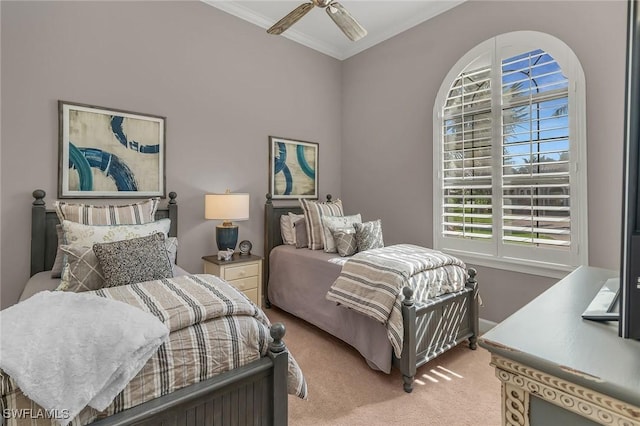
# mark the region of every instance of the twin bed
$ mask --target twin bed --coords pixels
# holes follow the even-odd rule
[[[103,426],[126,425],[286,425],[288,392],[306,397],[306,384],[300,370],[290,356],[283,342],[284,326],[277,323],[268,328],[266,317],[241,294],[213,276],[188,274],[175,265],[173,278],[98,290],[99,296],[135,304],[165,319],[171,331],[166,342],[103,413],[88,407],[72,420],[72,425],[89,424]],[[29,299],[33,294],[55,289],[60,280],[50,278],[56,256],[58,216],[54,210],[47,210],[44,200],[45,191],[35,190],[32,208],[31,278],[20,300]],[[2,372],[0,401],[5,425],[53,424],[46,411],[25,396],[10,376]],[[178,207],[175,193],[170,193],[167,207],[156,210],[155,219],[171,219],[169,237],[177,236]],[[249,348],[238,354],[221,348],[227,358],[213,362],[217,344],[225,340],[246,343]],[[191,362],[196,357],[208,363],[209,368],[224,371],[216,375],[196,362]],[[255,322],[247,332],[241,326],[243,322]],[[189,377],[188,370],[195,370],[196,378]],[[201,320],[178,324],[188,318]],[[213,299],[223,300],[224,304],[213,304]],[[244,317],[230,316],[244,311]],[[219,319],[213,311],[223,312]],[[163,370],[159,379],[157,370]]]
[[[359,351],[371,368],[389,373],[393,365],[402,372],[404,390],[411,393],[417,368],[468,338],[470,349],[476,349],[478,333],[478,285],[475,278],[476,270],[468,269],[466,281],[455,291],[428,298],[422,297],[414,298],[414,290],[409,286],[403,288],[403,300],[401,304],[402,344],[399,351],[394,351],[389,338],[389,331],[385,324],[327,299],[326,294],[340,275],[344,263],[336,253],[326,253],[322,250],[301,249],[283,243],[280,217],[291,213],[302,214],[303,210],[300,205],[275,205],[269,193],[265,205],[265,282],[265,303],[267,307],[274,305],[314,325],[349,344]],[[402,245],[403,249],[422,248]]]
[[[314,250],[300,249],[282,242],[280,218],[290,213],[303,214],[300,205],[275,206],[268,194],[265,206],[264,294],[266,307],[274,305],[297,316],[341,339],[359,351],[371,368],[389,373],[393,365],[401,371],[405,392],[411,392],[417,368],[468,338],[471,349],[475,349],[478,333],[478,287],[473,268],[465,272],[466,281],[452,291],[425,298],[414,285],[404,286],[398,307],[400,347],[393,348],[388,325],[327,299],[326,295],[341,274],[345,261],[335,254]],[[84,411],[71,424],[118,425],[201,425],[205,424],[264,425],[287,425],[287,393],[306,397],[306,384],[295,362],[289,355],[283,342],[284,326],[275,323],[269,331],[271,339],[261,336],[262,356],[241,365],[230,364],[229,370],[212,377],[203,376],[193,384],[156,390],[152,398],[144,393],[123,405],[122,392],[106,412]],[[56,226],[60,223],[56,211],[46,209],[43,190],[35,190],[32,211],[31,278],[20,299],[25,300],[37,293],[55,289],[59,281],[51,278],[50,270],[54,265],[58,244]],[[191,276],[174,265],[174,278],[126,286],[126,291],[112,288],[97,291],[98,295],[118,300],[137,299],[137,294],[153,294],[142,305],[157,297],[153,305],[159,307],[168,296],[155,296],[148,287],[169,288],[181,297],[185,297],[181,288],[203,287],[218,297],[224,284],[212,276]],[[35,412],[39,407],[22,395],[8,376],[3,375],[0,402],[4,413],[11,413],[11,408]],[[167,207],[156,210],[155,219],[171,219],[168,237],[177,237],[178,208],[175,193],[170,193]],[[226,295],[227,304],[237,310],[248,309],[234,306],[244,303],[231,288]],[[201,307],[191,305],[182,316],[197,317],[203,313]],[[32,419],[18,419],[10,416],[5,418],[7,425],[32,423]],[[142,388],[149,387],[143,378],[135,377],[131,382]],[[171,313],[177,306],[164,306],[168,324],[172,322]],[[173,338],[180,333],[194,334],[183,329],[170,333]],[[257,308],[252,315],[260,319],[264,315]],[[158,368],[146,365],[140,373]],[[177,350],[175,361],[186,355]],[[148,364],[159,362],[156,356]],[[41,424],[51,424],[48,419]]]

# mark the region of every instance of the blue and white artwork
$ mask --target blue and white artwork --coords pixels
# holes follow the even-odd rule
[[[125,197],[164,196],[164,138],[165,118],[89,106],[65,103],[60,101],[61,134],[60,189],[59,197],[64,198]]]
[[[274,137],[270,137],[271,154],[270,161],[271,166],[270,177],[270,192],[274,198],[318,198],[317,178],[318,156],[318,144],[309,142],[297,141]]]

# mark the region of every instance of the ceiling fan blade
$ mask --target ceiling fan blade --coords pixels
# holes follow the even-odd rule
[[[326,8],[327,13],[344,33],[347,37],[353,41],[357,41],[367,35],[367,32],[340,3],[334,2],[329,4]]]
[[[314,3],[304,3],[299,6],[291,12],[277,22],[271,27],[267,31],[267,33],[277,35],[281,34],[300,19],[306,14],[314,7]]]

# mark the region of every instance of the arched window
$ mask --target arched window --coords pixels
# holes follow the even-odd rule
[[[582,264],[587,264],[587,240],[585,86],[584,72],[576,56],[565,43],[549,35],[528,30],[500,35],[477,46],[466,54],[452,69],[442,83],[434,108],[434,169],[438,172],[434,184],[434,243],[436,248],[455,254],[470,263],[548,276],[560,276]]]

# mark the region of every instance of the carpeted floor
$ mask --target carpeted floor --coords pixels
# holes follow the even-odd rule
[[[348,425],[369,425],[500,426],[500,383],[489,365],[490,357],[488,352],[482,348],[472,351],[464,343],[418,369],[414,391],[410,394],[403,392],[401,374],[395,368],[389,375],[370,369],[360,354],[348,345],[311,325],[277,308],[264,310],[272,322],[283,322],[286,327],[285,342],[304,372],[309,388],[309,399],[305,401],[289,396],[289,424],[293,426]]]

